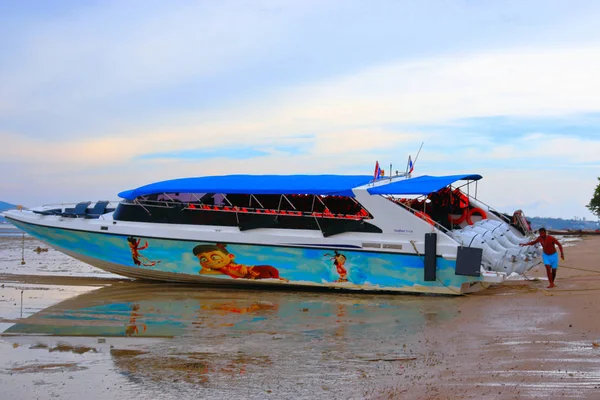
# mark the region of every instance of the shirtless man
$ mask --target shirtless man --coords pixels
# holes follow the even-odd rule
[[[525,243],[521,243],[520,246],[526,246],[533,245],[537,243],[541,243],[543,250],[543,261],[545,265],[548,278],[550,283],[548,288],[552,288],[555,287],[554,282],[558,265],[558,254],[554,245],[558,246],[562,260],[564,260],[564,255],[563,248],[559,241],[555,237],[548,235],[545,228],[539,228],[539,237],[532,241]]]

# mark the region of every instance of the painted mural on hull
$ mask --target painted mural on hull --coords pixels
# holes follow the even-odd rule
[[[224,279],[306,284],[320,284],[331,286],[371,288],[375,289],[409,287],[416,285],[431,287],[447,286],[456,288],[465,282],[474,282],[480,279],[455,275],[455,261],[437,258],[437,280],[432,282],[423,281],[423,257],[410,254],[400,254],[365,251],[222,243],[160,239],[66,230],[17,223],[19,227],[51,245],[77,252],[85,256],[129,267],[164,272],[203,276]]]

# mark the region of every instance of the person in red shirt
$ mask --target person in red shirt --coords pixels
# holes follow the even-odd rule
[[[545,228],[539,228],[539,237],[532,241],[525,243],[521,243],[520,246],[526,246],[533,245],[537,243],[541,243],[543,250],[543,261],[546,268],[548,279],[550,283],[548,288],[552,288],[555,287],[554,281],[555,279],[558,266],[558,254],[554,245],[558,246],[562,260],[564,260],[564,252],[561,244],[554,236],[548,235]]]

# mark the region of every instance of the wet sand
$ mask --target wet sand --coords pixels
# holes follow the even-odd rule
[[[508,282],[479,293],[461,297],[235,290],[134,282],[96,270],[52,250],[33,251],[46,246],[33,239],[0,238],[0,378],[3,398],[17,399],[142,398],[288,399],[364,399],[555,398],[600,399],[600,322],[596,319],[600,288],[600,237],[588,237],[565,249],[566,259],[559,268],[556,288],[548,290],[543,267],[526,274],[533,280]],[[21,265],[23,243],[26,264]]]

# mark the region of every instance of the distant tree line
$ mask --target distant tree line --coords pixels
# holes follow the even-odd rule
[[[587,207],[591,212],[600,218],[600,183],[596,186],[596,188],[594,194]],[[600,182],[600,176],[598,179],[599,181]]]
[[[551,218],[533,217],[529,219],[533,229],[539,229],[541,226],[549,229],[566,230],[570,229],[573,230],[591,230],[600,229],[600,221],[589,221],[573,219]],[[595,215],[600,218],[600,176],[598,179],[599,182],[595,189],[593,196],[589,203],[586,207]]]
[[[581,219],[569,219],[555,218],[533,217],[527,217],[531,224],[532,229],[536,230],[543,226],[548,229],[565,230],[593,230],[600,229],[600,222],[596,221],[585,221]]]

